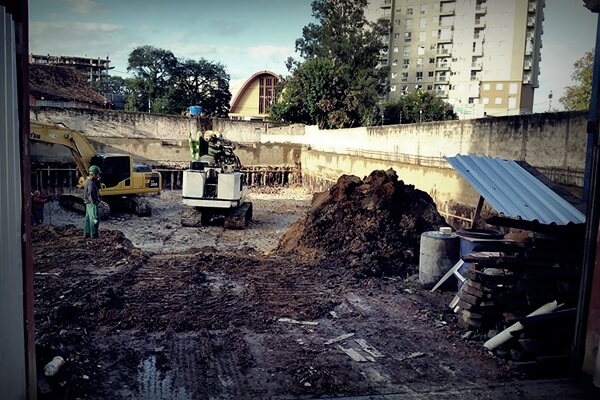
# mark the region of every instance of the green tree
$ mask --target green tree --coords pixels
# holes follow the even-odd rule
[[[417,92],[404,94],[398,98],[389,102],[383,103],[383,124],[410,123],[457,119],[457,116],[451,105],[443,101],[441,98],[430,92],[422,90],[418,90]]]
[[[171,51],[153,47],[153,46],[146,45],[135,48],[129,55],[127,71],[132,72],[136,81],[132,82],[132,85],[135,89],[135,97],[129,96],[126,102],[138,110],[153,111],[157,112],[156,107],[152,110],[152,102],[166,98],[169,88],[170,79],[177,65],[177,60]]]
[[[229,103],[232,97],[229,88],[230,76],[226,73],[225,68],[222,64],[210,62],[202,58],[199,60],[187,60],[179,62],[174,71],[171,81],[171,90],[168,95],[170,112],[179,113],[191,105],[201,105],[204,115],[216,117],[228,117]]]
[[[388,26],[384,23],[369,23],[364,16],[367,0],[315,0],[311,3],[312,14],[319,23],[312,23],[303,28],[303,37],[296,40],[296,50],[305,61],[299,61],[289,58],[286,63],[292,75],[283,81],[283,92],[271,109],[270,119],[318,125],[322,128],[339,128],[371,124],[377,112],[380,99],[386,92],[388,68],[378,66],[381,52],[387,48],[386,41],[389,35]]]
[[[91,84],[92,88],[96,91],[103,94],[109,94],[126,95],[127,89],[126,83],[125,79],[119,76],[106,76],[99,80],[93,81]]]
[[[594,61],[594,50],[586,52],[583,57],[574,63],[574,71],[571,76],[573,81],[577,82],[576,85],[566,87],[563,95],[559,100],[566,110],[572,111],[579,110],[588,110],[590,105],[592,86],[593,67]]]

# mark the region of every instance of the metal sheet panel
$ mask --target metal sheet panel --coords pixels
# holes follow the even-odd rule
[[[571,223],[580,224],[585,222],[585,215],[520,166],[516,161],[472,155],[458,155],[453,157],[445,157],[455,170],[466,179],[481,196],[501,215],[508,218],[519,219],[546,224],[566,225]]]
[[[22,231],[21,218],[22,214],[20,152],[18,112],[17,77],[16,68],[17,62],[16,51],[15,24],[10,14],[6,13],[5,8],[0,6],[0,189],[0,282],[0,344],[0,399],[26,399],[26,381],[24,319],[24,291],[21,247],[22,243],[21,237]]]

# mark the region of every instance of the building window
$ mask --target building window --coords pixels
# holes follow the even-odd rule
[[[406,57],[410,56],[410,54],[411,46],[404,46],[403,51],[403,56]]]
[[[488,83],[484,83],[483,86],[483,90],[485,91],[489,91],[490,89],[490,84]]]
[[[418,58],[416,64],[417,68],[422,68],[423,66],[423,58]]]
[[[259,114],[265,114],[269,112],[270,107],[274,100],[275,96],[275,91],[278,80],[272,77],[264,77],[259,80]]]
[[[396,19],[395,21],[395,25],[400,25],[401,24],[401,20],[400,19]]]
[[[407,7],[406,15],[412,16],[413,14],[413,7]]]
[[[433,71],[429,71],[428,73],[428,77],[433,77],[434,76],[434,72]]]
[[[419,34],[419,42],[425,42],[426,40],[426,32],[424,31],[420,31]]]
[[[422,14],[426,14],[427,10],[428,4],[422,4],[420,7],[420,13]]]
[[[486,105],[489,104],[489,98],[485,97],[483,98],[482,99],[482,104]]]
[[[514,83],[511,83],[509,86],[509,94],[517,94],[518,90],[518,84]]]
[[[418,46],[418,50],[417,54],[420,55],[424,55],[425,53],[425,46],[423,45],[420,45]]]
[[[411,19],[406,19],[405,24],[406,22],[406,29],[412,29],[413,25],[413,20]]]
[[[503,83],[497,83],[496,86],[496,90],[503,90]]]
[[[396,53],[400,52],[399,51],[399,47],[398,46],[394,46],[393,48],[393,52]]]
[[[408,69],[409,67],[409,61],[408,59],[404,59],[403,62],[403,69]]]
[[[392,62],[392,65],[395,66],[398,64],[398,60],[396,59],[395,58]]]
[[[429,64],[434,64],[435,62],[435,58],[429,58]]]
[[[433,89],[433,85],[428,85],[427,87],[427,91],[428,89],[429,91]]]
[[[391,75],[392,79],[396,78],[397,77],[397,73],[396,72],[392,72]]]
[[[404,37],[405,42],[410,42],[411,40],[411,32],[405,32]]]
[[[392,85],[390,88],[390,92],[395,92],[396,90],[396,85]]]
[[[511,109],[516,109],[517,107],[517,99],[512,97],[508,99],[508,108]]]
[[[402,93],[406,93],[408,90],[408,85],[402,85]]]
[[[425,17],[421,18],[420,18],[419,22],[419,26],[421,29],[426,28],[427,24],[427,18]]]
[[[408,80],[408,74],[407,72],[403,72],[402,74],[401,81],[403,82],[407,82]]]
[[[399,33],[395,33],[394,35],[394,39],[400,39],[401,35]]]
[[[502,103],[502,98],[500,97],[496,97],[494,103],[497,105],[501,105]]]
[[[396,7],[395,13],[396,11],[396,13],[400,13],[402,12],[402,8],[400,7]]]
[[[419,71],[420,72],[416,72],[416,80],[417,82],[421,82],[423,79],[423,72]]]

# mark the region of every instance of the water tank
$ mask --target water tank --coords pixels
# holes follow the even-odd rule
[[[460,239],[448,228],[440,228],[440,231],[431,231],[425,232],[421,235],[419,265],[419,281],[424,288],[432,288],[458,261],[460,257]],[[448,282],[452,282],[452,279],[448,279],[442,287],[447,286]]]
[[[191,116],[197,116],[201,115],[202,111],[202,107],[197,105],[194,105],[189,107],[189,112]]]

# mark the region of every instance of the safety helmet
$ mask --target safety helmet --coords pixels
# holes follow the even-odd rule
[[[93,166],[90,166],[89,171],[90,175],[92,173],[100,174],[101,172],[98,166],[94,165],[92,165]]]
[[[203,135],[203,139],[206,141],[210,141],[212,138],[217,136],[216,132],[211,130],[206,130]]]

